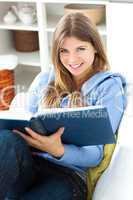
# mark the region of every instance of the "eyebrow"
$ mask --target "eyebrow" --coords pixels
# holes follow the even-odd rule
[[[86,48],[88,46],[84,45],[80,45],[82,46],[78,46],[75,48],[84,48],[82,47]],[[62,50],[69,50],[67,48],[61,47],[60,50],[64,49]]]
[[[77,48],[86,47],[88,46],[85,45],[80,45],[82,46],[78,46]]]

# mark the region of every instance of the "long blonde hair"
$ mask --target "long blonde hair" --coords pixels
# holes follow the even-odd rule
[[[52,55],[52,62],[54,66],[55,72],[55,80],[52,82],[50,84],[43,102],[46,107],[60,107],[60,102],[63,97],[69,94],[71,94],[71,100],[74,99],[74,101],[72,101],[77,103],[74,98],[79,98],[80,94],[76,92],[76,88],[75,83],[71,74],[63,65],[60,60],[60,58],[59,51],[66,37],[75,37],[80,40],[90,42],[93,46],[95,48],[96,52],[92,68],[93,68],[94,73],[100,72],[101,71],[105,71],[109,69],[109,66],[106,54],[99,34],[94,24],[90,21],[88,17],[78,12],[76,13],[71,13],[63,16],[57,25],[53,36]],[[74,106],[72,102],[71,106]]]

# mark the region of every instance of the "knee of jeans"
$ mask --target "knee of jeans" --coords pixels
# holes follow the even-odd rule
[[[23,138],[19,135],[15,133],[11,132],[13,131],[7,130],[4,130],[0,131],[0,149],[2,149],[8,151],[8,149],[11,150],[11,148],[20,148],[21,145],[21,149],[23,145],[23,148],[26,144],[26,143]]]

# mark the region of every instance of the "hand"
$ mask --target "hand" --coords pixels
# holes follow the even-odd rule
[[[57,131],[49,136],[43,136],[29,128],[26,127],[25,129],[28,134],[28,135],[25,134],[17,130],[14,130],[12,131],[18,134],[25,139],[25,140],[28,144],[28,145],[36,148],[42,151],[44,151],[52,155],[52,156],[59,157],[63,156],[64,152],[64,146],[61,141],[61,135],[63,134],[64,130],[64,128],[63,127],[58,129]]]

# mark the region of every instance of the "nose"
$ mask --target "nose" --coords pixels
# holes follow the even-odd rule
[[[68,60],[69,64],[75,64],[78,58],[75,52],[71,52],[70,54],[69,52]]]

